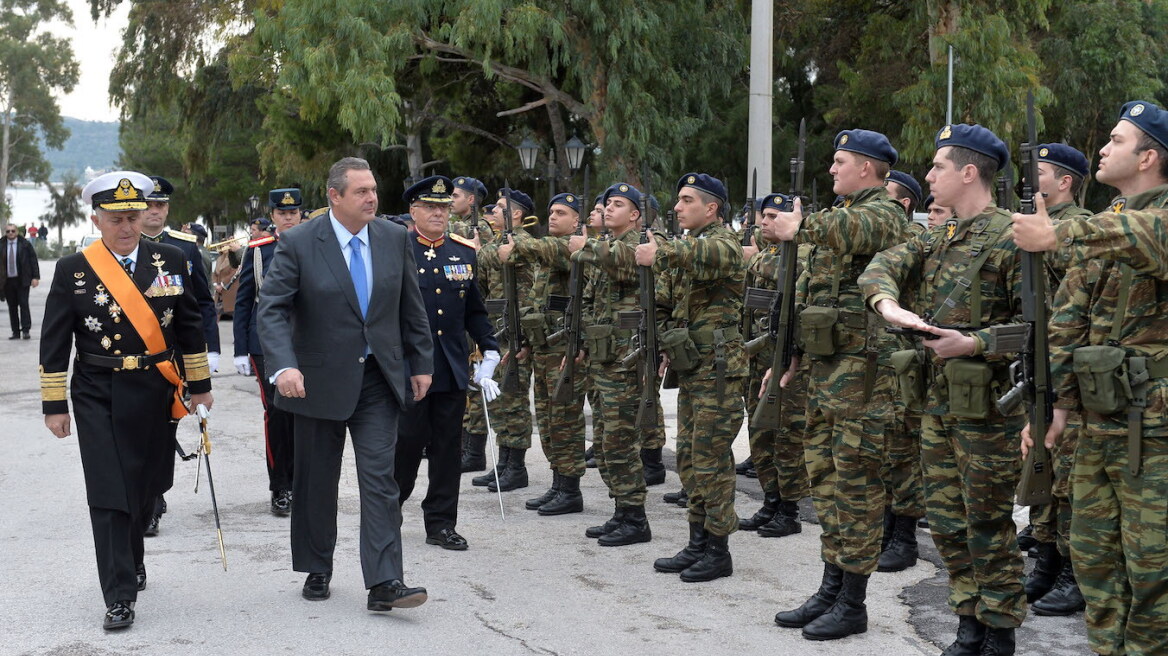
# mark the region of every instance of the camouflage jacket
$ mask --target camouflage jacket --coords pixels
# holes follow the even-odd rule
[[[1091,212],[1071,202],[1065,202],[1048,207],[1047,212],[1053,223],[1058,224],[1066,220],[1091,216]],[[1050,256],[1044,260],[1055,279],[1049,291],[1053,292],[1061,281],[1066,272],[1066,268],[1070,261],[1066,259]]]
[[[498,253],[498,247],[501,241],[497,239],[483,246],[477,253],[480,274],[485,273],[487,291],[485,299],[505,299],[502,266]],[[515,274],[518,298],[521,314],[530,313],[535,306],[534,283],[537,276],[537,267],[534,263],[516,262],[513,267]],[[533,239],[523,228],[515,227],[514,231],[515,243],[528,239]]]
[[[536,315],[543,316],[542,326],[545,336],[553,333],[563,325],[563,313],[550,311],[548,307],[550,295],[570,296],[569,282],[571,265],[570,254],[568,247],[568,236],[557,237],[551,236],[537,238],[526,236],[517,238],[511,256],[512,261],[530,263],[538,266],[539,275],[535,276],[532,292],[533,306],[531,314],[523,320],[533,330],[538,330]],[[546,346],[529,334],[527,339],[538,348]]]
[[[1073,224],[1081,227],[1066,233],[1071,241],[1067,246],[1076,259],[1095,258],[1068,268],[1067,276],[1056,297],[1051,323],[1052,380],[1058,392],[1057,406],[1072,410],[1081,409],[1081,398],[1073,367],[1073,352],[1081,346],[1110,344],[1109,338],[1116,321],[1120,322],[1117,344],[1131,356],[1144,356],[1159,362],[1168,356],[1168,281],[1163,278],[1165,238],[1161,224],[1166,215],[1161,209],[1168,208],[1168,186],[1161,186],[1126,199],[1120,211],[1103,213],[1086,220],[1076,220]],[[1143,434],[1147,436],[1168,436],[1168,378],[1153,378],[1147,385],[1147,406],[1143,414]],[[1126,412],[1107,416],[1085,411],[1084,423],[1093,434],[1124,435],[1127,431]],[[1130,272],[1127,307],[1122,317],[1115,317],[1125,270]],[[1071,222],[1058,225],[1057,233]],[[1159,220],[1148,221],[1158,214]],[[1097,259],[1106,254],[1110,259]]]
[[[591,265],[582,305],[584,325],[616,325],[619,312],[639,310],[639,290],[637,266],[635,260],[635,249],[640,240],[639,231],[631,229],[618,237],[588,239],[582,249],[573,256]],[[629,351],[634,331],[613,328],[613,341],[615,362],[604,364],[604,368],[616,371],[626,370],[621,361]],[[638,365],[631,363],[627,370],[635,370]]]
[[[732,231],[718,221],[690,232],[687,239],[671,240],[660,245],[657,253],[655,267],[658,271],[672,269],[677,271],[674,293],[678,301],[671,314],[676,326],[686,326],[702,361],[695,370],[682,376],[683,380],[716,379],[715,358],[719,346],[713,334],[715,330],[726,330],[725,340],[720,347],[725,352],[725,378],[744,377],[748,368],[739,326],[742,310],[745,272],[740,241]]]

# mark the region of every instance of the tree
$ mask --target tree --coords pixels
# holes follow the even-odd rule
[[[57,230],[57,254],[63,254],[63,229],[84,221],[87,217],[82,202],[82,188],[75,173],[71,171],[64,174],[59,185],[46,184],[51,197],[49,205],[49,211],[40,217],[41,222]]]
[[[67,39],[53,36],[39,30],[43,25],[52,20],[72,24],[72,13],[61,0],[0,0],[0,214],[7,217],[9,210],[5,193],[10,180],[21,176],[40,182],[48,181],[49,167],[37,145],[38,131],[48,146],[60,148],[68,136],[68,130],[64,127],[57,102],[53,97],[55,91],[71,92],[78,79],[79,68]]]

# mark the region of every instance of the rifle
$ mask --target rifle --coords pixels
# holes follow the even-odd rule
[[[998,207],[1012,211],[1014,198],[1013,189],[1013,171],[1012,166],[1008,163],[1000,176],[997,179],[997,189],[996,191]],[[1024,161],[1023,168],[1025,169],[1026,165]]]
[[[751,246],[755,228],[755,206],[757,195],[757,168],[752,171],[752,180],[750,197],[744,210],[743,230],[741,243],[743,247]],[[749,343],[752,339],[754,323],[754,309],[746,303],[747,297],[754,282],[754,276],[747,266],[744,281],[744,290],[742,316],[740,322],[740,330],[744,343]],[[744,389],[748,395],[751,388],[751,367],[748,366]]]
[[[657,427],[657,417],[658,389],[660,382],[658,374],[659,358],[659,350],[656,320],[656,300],[655,279],[652,265],[648,266],[638,266],[640,311],[635,313],[621,314],[627,317],[631,316],[637,318],[638,346],[621,362],[627,367],[634,358],[640,358],[642,373],[641,397],[634,427],[641,429],[649,429]],[[645,245],[650,240],[651,219],[648,214],[646,200],[649,194],[649,178],[647,166],[643,166],[642,176],[645,189],[641,196],[639,205],[642,221],[640,243]]]
[[[671,208],[666,213],[668,230],[670,239],[677,239],[682,237],[681,230],[677,220],[676,211]]]
[[[564,304],[564,328],[548,337],[549,344],[556,344],[561,338],[566,340],[564,367],[561,371],[552,395],[552,402],[562,405],[570,405],[576,401],[574,384],[576,373],[576,358],[581,348],[582,320],[582,303],[585,280],[582,261],[578,258],[571,258],[571,266],[568,285],[569,296],[561,302],[562,297],[549,296],[549,308]],[[585,165],[583,188],[582,205],[590,199],[590,167]],[[583,235],[587,216],[581,216],[577,226],[576,235]]]
[[[1009,366],[1013,386],[997,402],[998,409],[1005,416],[1025,401],[1033,444],[1026,457],[1016,496],[1018,505],[1035,505],[1049,503],[1052,497],[1052,471],[1049,452],[1044,443],[1048,426],[1053,419],[1053,405],[1054,395],[1050,379],[1048,332],[1049,311],[1046,295],[1046,271],[1043,253],[1022,252],[1022,313],[1023,323],[991,327],[992,349],[996,352],[1018,352],[1017,360]],[[1033,93],[1029,92],[1027,100],[1027,142],[1021,146],[1022,169],[1023,175],[1020,213],[1035,214],[1035,196],[1039,193],[1036,124]]]
[[[779,381],[784,372],[788,369],[794,357],[794,341],[797,316],[795,310],[795,295],[797,243],[793,240],[782,242],[779,249],[780,283],[769,310],[769,329],[774,350],[771,368],[771,377],[749,423],[751,427],[762,429],[778,429],[781,412],[781,389]],[[791,195],[783,211],[792,211],[794,199],[803,194],[806,137],[805,118],[800,121],[797,156],[791,159],[790,166],[792,181]]]
[[[520,312],[515,268],[513,262],[504,262],[501,266],[505,300],[504,319],[504,329],[508,341],[509,355],[505,362],[501,388],[504,392],[519,393],[521,389],[517,357],[521,348],[520,339]],[[514,243],[514,230],[512,216],[513,204],[509,184],[505,182],[505,197],[507,205],[504,215],[504,231],[501,243]]]
[[[468,238],[473,240],[477,237],[479,230],[479,224],[480,218],[478,204],[478,198],[472,205],[471,212],[471,219],[468,231]]]

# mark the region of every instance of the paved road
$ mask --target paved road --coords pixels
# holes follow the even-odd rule
[[[777,540],[740,532],[731,539],[735,576],[707,584],[688,584],[652,571],[651,561],[683,546],[687,529],[682,509],[660,503],[660,494],[680,487],[676,474],[651,491],[648,511],[655,538],[650,544],[605,549],[582,537],[583,528],[606,520],[612,509],[595,469],[582,482],[587,508],[584,514],[542,519],[522,507],[523,500],[544,491],[551,477],[537,448],[528,456],[532,487],[503,495],[507,519],[500,519],[497,497],[464,481],[459,528],[472,544],[469,552],[447,552],[426,544],[416,500],[408,502],[403,529],[407,584],[427,586],[431,601],[418,609],[381,614],[367,613],[357,554],[358,503],[352,455],[347,454],[341,481],[339,536],[331,600],[312,603],[299,598],[302,575],[290,571],[288,520],[270,516],[257,390],[253,381],[224,370],[214,376],[216,402],[212,418],[214,470],[230,569],[220,567],[206,483],[194,495],[195,463],[179,463],[160,537],[147,539],[148,589],[139,595],[137,623],[128,631],[110,634],[99,628],[102,611],[76,439],[55,440],[42,425],[37,375],[37,335],[53,263],[46,262],[42,287],[33,291],[34,340],[0,342],[3,454],[0,460],[0,536],[6,579],[0,591],[4,628],[0,654],[254,654],[289,653],[365,654],[387,649],[406,654],[681,654],[934,655],[951,640],[956,622],[944,606],[944,574],[937,569],[935,553],[904,573],[874,575],[869,590],[869,632],[830,644],[814,643],[771,623],[775,611],[795,606],[816,589],[821,571],[817,526],[806,522],[803,534]],[[1020,654],[1086,654],[1081,617],[1064,619],[1032,618],[1021,636],[1027,641]],[[761,496],[756,481],[739,478],[739,513],[753,513]],[[196,427],[188,418],[179,428],[180,439],[188,449],[196,442]],[[230,323],[221,324],[224,348],[230,353]],[[744,437],[734,445],[740,458],[747,454]],[[675,417],[667,414],[672,436]]]

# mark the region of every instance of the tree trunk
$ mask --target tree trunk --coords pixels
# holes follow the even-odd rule
[[[930,62],[934,66],[945,60],[947,55],[945,45],[940,37],[956,33],[959,28],[961,9],[960,0],[929,0],[928,5],[928,43]]]
[[[0,218],[7,218],[11,211],[8,205],[6,193],[8,184],[8,180],[10,153],[10,127],[13,111],[10,102],[5,102],[6,106],[0,119],[3,123],[0,139]]]

